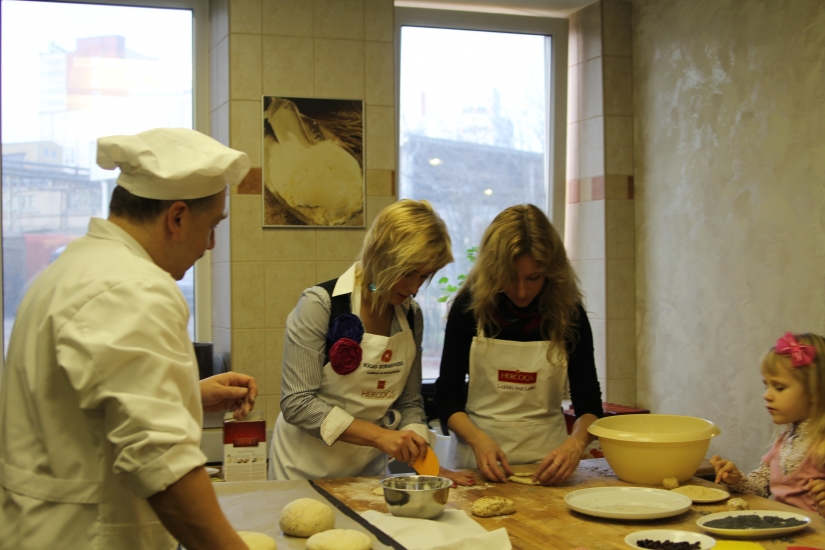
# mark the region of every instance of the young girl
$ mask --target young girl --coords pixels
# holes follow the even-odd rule
[[[788,332],[762,357],[761,370],[766,390],[763,396],[774,423],[786,425],[785,429],[778,435],[770,451],[763,457],[759,468],[744,476],[733,463],[715,455],[709,460],[716,470],[716,482],[728,485],[733,491],[757,494],[764,497],[772,496],[778,501],[825,515],[825,338],[810,333],[795,335]]]

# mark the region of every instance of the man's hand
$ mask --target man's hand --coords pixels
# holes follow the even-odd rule
[[[258,393],[257,384],[254,378],[244,374],[232,372],[226,372],[199,381],[204,412],[218,412],[228,410],[233,411],[235,420],[241,420],[249,414],[253,408]]]

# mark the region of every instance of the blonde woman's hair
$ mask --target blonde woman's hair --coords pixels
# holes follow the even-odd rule
[[[815,356],[811,364],[797,367],[792,367],[790,356],[777,353],[775,347],[770,348],[762,357],[760,369],[763,374],[774,376],[781,372],[787,372],[803,385],[810,400],[809,418],[810,422],[811,444],[809,451],[820,469],[825,463],[825,337],[810,333],[794,334],[797,343],[815,347]]]
[[[360,257],[362,270],[359,282],[363,296],[371,295],[371,311],[381,311],[389,302],[391,287],[412,270],[422,267],[432,271],[430,280],[436,271],[453,261],[450,237],[445,223],[426,200],[402,199],[383,209],[378,215],[366,235]],[[369,284],[374,284],[375,291],[369,291]]]
[[[547,279],[540,294],[539,309],[542,315],[541,334],[544,339],[563,343],[574,342],[577,305],[582,299],[576,276],[568,260],[563,243],[547,217],[539,208],[531,204],[525,204],[510,207],[499,213],[485,231],[478,252],[476,261],[458,293],[473,292],[470,308],[482,325],[494,331],[489,336],[493,337],[498,334],[500,328],[493,315],[505,288],[517,279],[516,259],[524,255],[531,255]],[[551,348],[547,356],[551,364],[557,362]],[[566,359],[566,345],[562,357]]]

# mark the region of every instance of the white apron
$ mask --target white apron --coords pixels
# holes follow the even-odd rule
[[[473,339],[470,351],[468,398],[465,410],[472,422],[499,445],[510,464],[522,464],[540,462],[551,451],[561,445],[568,436],[561,409],[567,370],[567,360],[561,360],[563,355],[561,346],[553,342],[515,342],[478,336]],[[452,434],[453,468],[477,468],[474,451],[464,440]],[[547,350],[553,345],[556,365],[547,361]],[[480,326],[477,334],[484,334]]]
[[[338,375],[329,363],[323,366],[321,386],[316,396],[329,405],[339,407],[358,419],[378,424],[404,389],[416,352],[414,336],[402,308],[396,305],[394,309],[402,330],[391,337],[364,333],[360,346],[362,350],[362,363],[356,370],[346,375]],[[330,446],[310,435],[300,428],[286,422],[281,412],[272,435],[273,441],[270,459],[270,477],[278,480],[335,478],[340,477],[383,475],[387,468],[387,455],[376,448],[337,441]],[[356,283],[352,296],[352,313],[360,317],[360,289]]]

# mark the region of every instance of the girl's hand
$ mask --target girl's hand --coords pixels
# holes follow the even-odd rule
[[[476,481],[472,472],[456,471],[449,470],[440,466],[438,476],[450,479],[454,482],[453,486],[459,485],[468,486],[474,485]]]
[[[534,473],[533,478],[538,481],[543,485],[553,485],[561,483],[569,477],[576,469],[580,461],[583,450],[582,442],[573,437],[568,437],[561,446],[550,452],[547,456],[541,463]]]
[[[395,430],[382,429],[382,432],[376,442],[376,447],[383,452],[391,456],[399,462],[410,463],[414,461],[420,456],[425,456],[428,449],[427,441],[419,435],[410,430],[399,431]]]
[[[807,481],[805,488],[814,501],[821,516],[825,516],[825,480],[817,479]]]
[[[716,474],[715,483],[723,482],[729,485],[735,485],[741,482],[741,475],[735,464],[716,455],[713,455],[708,462],[714,467]]]
[[[478,468],[487,479],[494,482],[507,482],[507,477],[513,473],[505,454],[494,440],[482,432],[479,432],[478,438],[470,444],[475,454],[478,466]]]

